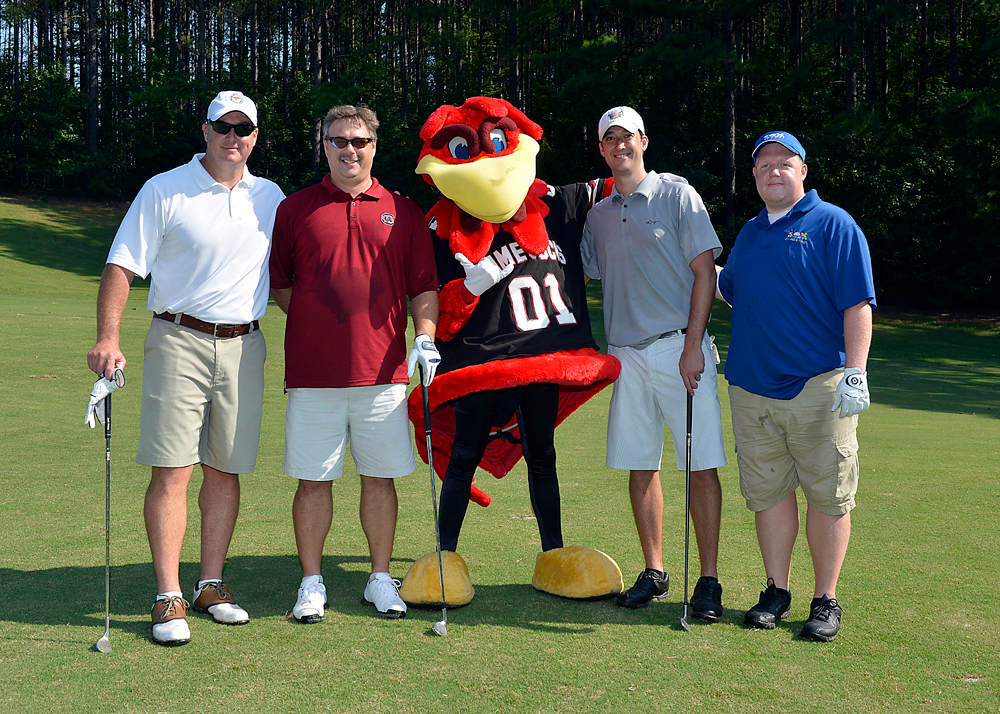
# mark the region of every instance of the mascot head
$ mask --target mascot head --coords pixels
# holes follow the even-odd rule
[[[444,104],[428,118],[419,134],[424,143],[416,171],[465,212],[488,223],[505,223],[516,213],[525,199],[535,177],[535,160],[543,130],[506,100],[484,97],[468,98],[460,108]]]

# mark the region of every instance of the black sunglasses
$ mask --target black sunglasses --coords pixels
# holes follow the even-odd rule
[[[341,149],[350,144],[356,149],[362,149],[376,140],[370,137],[357,137],[352,139],[348,139],[343,137],[336,137],[326,136],[325,139],[336,147]]]
[[[252,124],[230,124],[220,120],[210,121],[211,128],[217,133],[223,135],[228,134],[232,129],[238,137],[248,137],[257,127]]]

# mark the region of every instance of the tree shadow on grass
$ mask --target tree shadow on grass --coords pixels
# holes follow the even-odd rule
[[[0,251],[21,262],[95,278],[100,277],[121,217],[119,212],[84,204],[31,202],[11,199],[0,199],[3,203],[18,204],[34,214],[30,220],[20,219],[8,213],[0,218]]]
[[[1000,331],[995,328],[996,321],[969,322],[936,320],[923,316],[900,319],[876,311],[874,333],[868,364],[868,377],[873,403],[913,410],[986,416],[1000,419]],[[708,331],[714,335],[722,360],[718,373],[724,374],[731,330],[730,310],[716,301]]]
[[[905,409],[976,415],[1000,418],[1000,331],[960,324],[907,323],[876,324],[868,369],[873,401]]]

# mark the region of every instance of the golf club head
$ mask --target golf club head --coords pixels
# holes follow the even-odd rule
[[[447,636],[447,624],[444,620],[433,623],[435,624],[432,627],[432,631],[436,634],[440,636]]]
[[[684,613],[680,621],[680,625],[683,630],[690,632],[690,627],[687,621],[687,604],[685,601],[684,609]]]
[[[109,639],[106,634],[100,638],[96,644],[96,649],[103,653],[109,653],[113,650]]]

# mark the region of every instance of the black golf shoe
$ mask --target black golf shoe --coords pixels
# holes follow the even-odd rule
[[[837,600],[824,594],[823,597],[812,599],[810,616],[803,627],[801,634],[802,638],[825,642],[832,641],[839,632],[842,610]]]
[[[668,596],[669,584],[669,575],[662,571],[646,568],[638,577],[634,585],[619,596],[617,600],[618,605],[626,608],[635,609],[645,607],[651,600],[660,600]]]
[[[701,620],[711,623],[717,622],[721,619],[723,611],[721,598],[722,594],[722,586],[715,577],[703,576],[698,580],[694,589],[690,603],[692,616]]]
[[[769,578],[767,587],[761,594],[758,603],[745,615],[744,624],[753,629],[775,629],[778,620],[789,619],[791,612],[790,606],[791,598],[789,590],[780,589],[775,586],[773,579]]]

